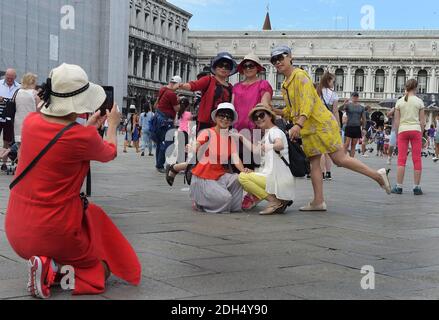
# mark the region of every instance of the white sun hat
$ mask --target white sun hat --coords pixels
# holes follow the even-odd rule
[[[57,117],[63,117],[73,113],[79,114],[94,113],[102,106],[106,99],[106,93],[102,87],[93,83],[89,82],[86,72],[79,66],[64,63],[51,71],[45,87],[43,100],[45,100],[40,111],[45,115]]]
[[[216,122],[216,117],[217,113],[221,110],[229,110],[233,112],[234,116],[233,125],[238,121],[238,115],[233,104],[229,103],[221,103],[223,104],[219,104],[217,109],[213,111],[211,115],[212,117],[213,122]]]

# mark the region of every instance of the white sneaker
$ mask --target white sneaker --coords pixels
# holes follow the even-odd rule
[[[369,158],[369,155],[365,154],[363,155],[362,156],[362,157],[367,158]]]
[[[438,157],[434,157],[433,160],[435,163],[439,161],[439,158]]]

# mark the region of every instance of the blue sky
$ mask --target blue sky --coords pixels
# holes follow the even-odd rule
[[[361,13],[363,6],[371,5],[375,11],[375,30],[439,29],[439,2],[435,0],[351,0],[273,0],[269,1],[265,0],[169,0],[167,1],[190,12],[194,15],[190,23],[190,30],[261,30],[266,12],[267,4],[270,3],[270,11],[273,30],[348,30],[357,30],[362,29],[362,18],[366,15]]]

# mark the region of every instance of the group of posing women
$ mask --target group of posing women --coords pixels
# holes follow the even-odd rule
[[[338,166],[347,168],[367,176],[374,180],[390,195],[391,188],[386,169],[374,170],[346,154],[341,138],[338,112],[328,106],[333,89],[328,86],[316,90],[310,77],[304,70],[294,67],[291,48],[281,45],[271,52],[271,63],[286,77],[281,89],[287,107],[282,111],[273,109],[271,105],[273,91],[269,83],[257,76],[264,70],[257,56],[249,55],[238,65],[229,53],[220,53],[212,62],[212,76],[206,76],[197,81],[186,84],[180,84],[180,88],[193,91],[200,90],[204,93],[199,113],[198,124],[199,135],[195,144],[187,147],[198,155],[198,163],[192,170],[191,196],[195,209],[213,213],[234,212],[253,209],[262,201],[268,201],[268,205],[260,214],[268,215],[282,213],[294,202],[295,180],[283,159],[288,158],[288,138],[292,140],[302,139],[304,152],[311,162],[311,177],[314,190],[314,199],[299,210],[308,212],[317,211],[327,211],[323,190],[322,156],[327,157]],[[255,155],[263,155],[260,168],[255,168],[252,163],[243,163],[237,148],[238,143]],[[234,133],[245,129],[253,130],[257,128],[263,131],[262,141],[256,145],[243,135]],[[187,162],[168,166],[166,179],[171,186],[177,174],[188,167]],[[246,77],[244,81],[233,87],[225,81],[237,71]],[[276,124],[278,115],[293,126],[286,135]],[[208,92],[211,83],[217,83],[216,94],[212,102]],[[228,159],[237,169],[233,170],[221,160]],[[243,189],[248,193],[243,200]]]
[[[84,179],[89,171],[91,161],[109,162],[117,157],[117,130],[121,116],[116,106],[103,117],[98,110],[83,126],[76,123],[78,116],[96,111],[105,101],[105,92],[102,87],[89,82],[87,74],[79,66],[64,64],[52,70],[41,94],[40,113],[31,113],[24,121],[22,134],[21,157],[11,189],[5,224],[6,235],[11,246],[18,255],[27,260],[29,273],[28,290],[35,297],[50,298],[51,288],[60,284],[64,265],[74,269],[74,295],[99,294],[105,291],[106,280],[112,273],[135,286],[141,282],[141,267],[138,257],[130,244],[102,209],[88,202],[85,196],[80,194]],[[375,171],[347,155],[343,150],[339,126],[335,116],[326,108],[307,73],[292,66],[292,52],[287,46],[273,49],[271,62],[286,78],[282,89],[287,106],[281,116],[293,124],[287,135],[275,125],[276,113],[270,105],[272,90],[266,81],[259,80],[257,76],[263,69],[256,56],[247,56],[239,67],[229,54],[220,54],[212,63],[213,75],[188,84],[174,84],[187,90],[201,91],[203,96],[198,117],[198,138],[190,150],[199,151],[203,155],[193,170],[191,193],[195,208],[207,212],[233,212],[242,210],[243,189],[249,192],[243,203],[249,209],[266,199],[269,203],[261,214],[283,213],[294,201],[295,183],[290,170],[280,157],[288,158],[288,139],[302,139],[304,151],[311,161],[314,198],[302,211],[327,211],[323,195],[323,179],[320,163],[322,155],[328,154],[335,164],[369,176],[390,194],[390,185],[385,169]],[[254,171],[243,164],[237,151],[238,142],[256,153],[263,153],[262,165]],[[264,136],[261,143],[254,144],[240,135],[229,132],[231,127],[263,130]],[[247,79],[232,89],[226,79],[238,69]],[[170,182],[187,164],[180,164],[168,169]],[[107,142],[102,139],[97,130],[108,120]],[[227,168],[230,159],[240,174]]]

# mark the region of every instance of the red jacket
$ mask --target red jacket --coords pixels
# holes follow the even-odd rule
[[[195,81],[189,83],[191,87],[191,91],[202,91],[202,97],[199,109],[198,116],[198,122],[203,123],[209,123],[213,124],[211,117],[211,113],[216,110],[219,104],[232,101],[232,96],[233,86],[229,83],[227,88],[220,83],[219,83],[214,76],[205,76],[199,80]]]

